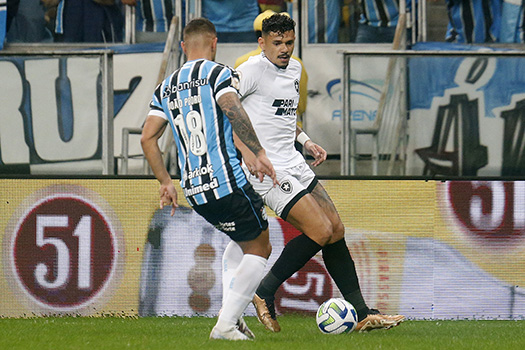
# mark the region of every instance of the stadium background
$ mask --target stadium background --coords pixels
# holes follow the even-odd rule
[[[222,289],[220,259],[228,239],[187,208],[179,208],[174,219],[169,216],[169,210],[158,210],[157,181],[147,179],[1,179],[0,183],[1,199],[2,265],[0,316],[7,317],[59,314],[86,315],[216,315],[220,307]],[[525,297],[522,267],[525,262],[525,185],[519,181],[329,180],[321,180],[338,208],[345,226],[348,245],[354,257],[364,295],[370,305],[391,313],[402,313],[413,319],[521,319],[525,316]],[[323,301],[337,293],[334,283],[328,276],[320,257],[316,257],[279,289],[276,303],[279,313],[304,312],[312,314]],[[298,232],[278,218],[270,217],[270,226],[273,248],[271,264],[286,242]]]
[[[220,256],[228,240],[188,209],[180,208],[175,219],[157,208],[157,183],[153,179],[103,178],[87,179],[88,175],[121,174],[122,129],[141,126],[159,69],[164,44],[118,45],[91,56],[81,48],[60,51],[43,45],[30,51],[11,46],[0,52],[0,173],[48,174],[49,178],[8,177],[0,180],[2,251],[0,316],[22,317],[55,314],[106,315],[216,315],[220,304]],[[371,306],[417,319],[479,318],[522,319],[525,314],[523,286],[525,193],[522,181],[484,181],[374,180],[323,180],[345,223],[348,244],[356,262],[363,291]],[[479,121],[478,148],[487,152],[470,153],[466,159],[481,155],[476,176],[523,175],[520,132],[525,82],[522,58],[475,57],[476,52],[487,48],[435,45],[417,47],[422,50],[470,49],[474,57],[411,59],[409,82],[409,140],[406,169],[409,175],[421,175],[425,166],[414,150],[428,147],[437,129],[439,110],[460,106],[451,99],[462,94],[477,111],[468,115]],[[334,156],[340,155],[341,143],[343,50],[361,51],[362,46],[349,44],[301,44],[302,56],[309,75],[309,107],[304,121],[307,132]],[[312,312],[324,300],[337,293],[318,256],[279,290],[277,305],[280,312]],[[373,123],[389,57],[353,58],[351,95],[357,96],[349,115],[353,125]],[[276,217],[270,217],[274,258],[297,232]],[[217,60],[233,66],[236,57],[254,48],[254,44],[220,44]],[[130,171],[143,171],[142,159],[130,159]],[[112,62],[111,79],[102,79],[107,58]],[[130,154],[141,153],[138,137],[130,145]],[[55,174],[84,175],[83,179],[52,178]],[[359,143],[358,153],[369,153],[370,143]],[[505,156],[511,156],[508,171],[504,173]],[[388,50],[391,45],[375,45],[373,49]],[[100,90],[109,93],[109,103],[101,97]]]

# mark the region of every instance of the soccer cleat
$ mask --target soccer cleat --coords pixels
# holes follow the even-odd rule
[[[255,336],[253,332],[249,329],[242,316],[241,316],[237,322],[237,326],[240,332],[247,336],[247,337],[251,339],[255,339]]]
[[[381,314],[378,310],[374,309],[370,309],[370,313],[362,320],[356,326],[355,330],[361,333],[371,331],[377,329],[389,329],[398,325],[405,320],[405,316],[401,315],[385,315]]]
[[[231,340],[235,341],[240,340],[251,340],[248,336],[244,334],[240,331],[239,330],[237,326],[236,326],[226,331],[221,331],[215,327],[212,330],[210,334],[210,339],[214,339]]]
[[[274,303],[273,300],[265,299],[260,298],[257,294],[255,294],[252,302],[256,310],[257,316],[259,321],[269,330],[273,332],[280,332],[281,329],[279,324],[276,319]]]

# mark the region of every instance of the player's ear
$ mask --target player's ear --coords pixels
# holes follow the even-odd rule
[[[258,39],[258,43],[261,49],[264,50],[264,41],[263,36],[260,36]]]
[[[218,38],[216,36],[211,42],[211,48],[212,60],[214,61],[216,57],[217,47]]]

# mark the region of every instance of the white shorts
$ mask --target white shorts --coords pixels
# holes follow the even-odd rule
[[[276,169],[276,173],[280,186],[273,187],[273,183],[270,177],[265,176],[263,182],[260,182],[258,178],[250,174],[244,166],[243,167],[248,178],[254,189],[263,199],[264,203],[276,213],[280,217],[285,220],[289,212],[295,203],[306,194],[310,193],[318,182],[314,173],[305,161],[298,165],[284,169]]]

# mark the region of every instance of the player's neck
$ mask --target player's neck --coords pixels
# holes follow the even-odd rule
[[[206,48],[194,48],[194,49],[188,52],[186,52],[187,60],[190,61],[200,59],[204,59],[212,61],[214,60],[214,55],[212,51],[210,49]]]

